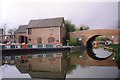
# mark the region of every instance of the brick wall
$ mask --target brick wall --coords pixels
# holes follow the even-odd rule
[[[16,33],[15,35],[15,39],[18,44],[19,42],[19,37],[22,36],[26,36],[26,33]]]
[[[32,33],[29,35],[27,35],[29,40],[30,39],[31,39],[31,43],[34,44],[38,43],[37,42],[37,39],[40,38],[42,38],[42,43],[48,43],[48,38],[50,37],[54,37],[56,42],[56,40],[59,40],[60,36],[60,27],[51,27],[49,28],[36,28],[32,29]],[[50,29],[53,30],[51,33]]]

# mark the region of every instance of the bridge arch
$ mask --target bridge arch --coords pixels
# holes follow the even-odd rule
[[[92,43],[95,39],[97,37],[102,35],[93,35],[92,37],[88,38],[88,40],[86,42],[86,47],[91,48],[92,48]]]

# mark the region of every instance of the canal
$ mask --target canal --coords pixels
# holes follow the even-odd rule
[[[49,79],[51,80],[56,79],[65,80],[73,78],[87,78],[94,78],[91,80],[98,78],[99,78],[102,80],[104,80],[100,78],[104,78],[110,80],[117,80],[115,79],[119,77],[118,69],[115,59],[114,61],[115,55],[115,53],[107,50],[105,50],[102,48],[99,48],[95,49],[91,49],[93,50],[86,49],[82,49],[75,51],[57,51],[53,52],[48,51],[40,52],[34,52],[34,54],[30,54],[33,52],[23,55],[20,51],[19,53],[18,51],[19,55],[2,56],[2,65],[3,63],[2,70],[2,77],[5,78],[32,78],[32,80]],[[12,74],[8,71],[12,70]],[[16,69],[17,71],[17,72],[15,71]],[[14,73],[13,71],[14,69]],[[20,75],[21,73],[21,77]],[[17,74],[18,73],[20,74]]]

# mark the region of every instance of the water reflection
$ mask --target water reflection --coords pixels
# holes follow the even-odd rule
[[[61,53],[42,53],[40,54],[30,55],[14,56],[6,56],[2,59],[6,61],[3,61],[4,64],[7,60],[7,63],[13,64],[13,61],[14,63],[20,71],[20,72],[25,73],[29,73],[29,75],[33,78],[65,78],[66,70],[66,61],[65,54]]]
[[[74,52],[69,54],[69,59],[70,63],[68,67],[66,78],[117,78],[119,74],[118,75],[118,70],[117,65],[115,61],[116,60],[113,60],[114,55],[104,59],[100,60],[102,58],[98,59],[100,58],[94,59],[94,58],[89,56],[88,54],[89,54],[92,52],[87,53],[89,52],[86,50],[81,50],[83,51]],[[100,52],[103,53],[104,56],[104,51],[102,51]],[[99,52],[99,49],[98,50]]]
[[[88,55],[94,59],[97,60],[104,60],[108,58],[114,54],[114,52],[110,52],[103,49],[104,48],[99,48],[95,49],[87,48],[86,50]]]
[[[117,65],[115,61],[116,60],[113,60],[114,55],[110,56],[108,55],[109,57],[105,59],[99,60],[96,59],[96,57],[91,57],[91,55],[94,56],[96,56],[90,53],[94,51],[89,51],[86,49],[81,49],[81,50],[69,53],[70,52],[58,52],[42,53],[42,52],[34,54],[30,54],[22,55],[23,54],[18,55],[6,56],[2,56],[3,60],[2,63],[4,64],[8,63],[6,64],[16,65],[16,66],[22,74],[23,73],[27,73],[33,78],[37,80],[38,79],[52,79],[56,80],[60,79],[64,80],[68,78],[117,78],[118,76],[118,70]],[[104,53],[105,52],[101,50],[101,52],[102,52]]]
[[[118,76],[118,71],[117,67],[105,67],[93,66],[89,66],[85,67],[80,65],[78,65],[77,64],[76,69],[74,69],[71,73],[67,74],[66,78],[117,78]]]
[[[106,58],[106,59],[115,53],[113,52],[111,52],[107,50],[104,50],[104,48],[96,48],[98,49],[93,49],[93,51],[96,56],[97,57],[102,58]],[[102,51],[102,52],[101,53],[101,51]]]

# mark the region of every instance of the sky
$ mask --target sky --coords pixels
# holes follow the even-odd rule
[[[120,28],[120,1],[118,4],[118,28]]]
[[[47,0],[0,0],[0,27],[4,26],[5,23],[7,28],[8,29],[18,27],[20,26],[18,25],[23,25],[28,24],[30,20],[35,19],[53,18],[56,17],[64,17],[65,19],[70,21],[78,27],[81,25],[87,25],[91,28],[89,29],[108,29],[118,28],[118,2],[119,0],[83,0]]]

